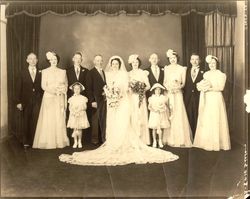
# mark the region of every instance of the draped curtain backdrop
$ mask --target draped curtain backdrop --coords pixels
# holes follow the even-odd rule
[[[16,136],[22,140],[21,132],[22,128],[22,113],[16,109],[16,86],[18,76],[20,71],[27,67],[26,57],[30,52],[34,52],[38,55],[39,44],[40,22],[40,17],[36,17],[36,18],[28,16],[24,14],[22,14],[15,17],[8,18],[7,27],[7,74],[8,96],[8,104],[9,102],[8,110],[9,132],[14,132]]]
[[[183,65],[189,65],[190,53],[195,52],[200,54],[203,61],[206,53],[212,53],[221,59],[222,71],[227,74],[229,81],[232,81],[233,63],[233,39],[228,39],[228,37],[233,38],[233,34],[234,28],[228,24],[234,24],[234,18],[236,15],[237,9],[235,1],[228,1],[220,3],[214,0],[208,1],[197,2],[162,0],[114,0],[78,1],[48,0],[41,1],[31,0],[26,0],[25,3],[14,1],[7,1],[3,0],[2,2],[8,4],[6,11],[6,17],[8,18],[7,29],[7,58],[8,72],[7,70],[8,86],[9,118],[9,132],[12,132],[19,137],[21,126],[21,115],[16,109],[15,92],[17,76],[22,69],[27,66],[26,57],[29,52],[34,52],[38,54],[39,45],[40,17],[49,13],[66,17],[75,13],[82,15],[95,15],[99,13],[111,16],[115,16],[124,13],[127,15],[141,15],[143,12],[153,16],[160,16],[168,13],[178,15],[182,18],[183,52]],[[225,91],[227,104],[231,107],[231,88],[230,82]],[[222,39],[227,36],[226,40]],[[219,29],[219,25],[223,25]]]
[[[222,72],[226,73],[227,79],[224,91],[224,96],[226,104],[229,121],[232,121],[233,117],[232,113],[233,107],[233,86],[234,78],[233,80],[234,74],[233,76],[234,70],[234,42],[235,18],[233,17],[223,16],[217,13],[213,13],[205,16],[205,36],[206,50],[206,54],[211,54],[217,56],[219,60],[219,67]],[[230,128],[232,128],[232,122],[229,122]]]

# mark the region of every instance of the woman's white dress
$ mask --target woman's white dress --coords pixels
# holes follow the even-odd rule
[[[167,89],[167,95],[169,100],[170,114],[170,129],[165,134],[164,142],[165,142],[169,145],[175,147],[192,147],[192,133],[187,116],[186,110],[184,105],[182,89],[185,83],[185,81],[183,81],[183,76],[185,76],[186,71],[186,67],[185,67],[178,65],[169,65],[164,67],[164,85]],[[174,90],[174,93],[170,92]]]
[[[44,91],[44,93],[41,106],[37,125],[33,144],[33,148],[49,149],[58,148],[62,148],[69,145],[69,140],[67,136],[66,129],[65,110],[67,103],[65,94],[57,95],[57,88],[60,87],[60,88],[65,87],[65,92],[66,94],[67,82],[66,71],[55,67],[50,67],[43,70],[42,73],[42,88]]]
[[[218,70],[213,71],[209,71],[205,73],[203,77],[211,83],[212,87],[210,91],[205,92],[201,91],[200,98],[198,119],[196,132],[194,140],[194,147],[202,148],[206,150],[213,151],[219,151],[220,149],[227,150],[231,148],[230,140],[228,123],[226,109],[224,99],[222,93],[225,85],[226,79],[226,75]]]
[[[120,101],[119,106],[116,108],[107,107],[107,118],[106,141],[103,145],[98,148],[94,150],[89,151],[77,152],[70,155],[63,154],[59,158],[61,161],[73,164],[84,165],[110,165],[108,166],[123,165],[133,163],[139,164],[150,163],[160,163],[177,160],[178,156],[166,151],[159,149],[152,148],[148,146],[142,142],[134,129],[132,129],[131,122],[131,112],[132,112],[130,104],[131,101],[128,94],[128,72],[118,72],[107,72],[106,75],[107,85],[114,85],[120,88],[121,92],[123,96]]]
[[[146,97],[144,94],[144,98],[139,108],[139,95],[131,92],[131,107],[133,111],[133,114],[131,114],[131,119],[132,127],[136,132],[140,138],[145,144],[149,145],[150,143],[150,136],[148,126],[148,113],[147,106]],[[148,78],[148,71],[144,71],[144,70],[139,69],[137,70],[133,70],[129,72],[129,81],[135,80],[138,81],[142,82],[146,84],[146,90],[150,90],[150,86]]]

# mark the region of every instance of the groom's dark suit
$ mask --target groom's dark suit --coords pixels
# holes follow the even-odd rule
[[[196,126],[197,125],[198,113],[199,103],[200,93],[197,89],[196,84],[202,80],[204,71],[203,68],[200,68],[195,80],[193,82],[191,75],[191,71],[192,67],[188,67],[187,69],[186,76],[186,80],[185,85],[183,89],[183,93],[184,101],[186,109],[189,122],[193,134],[193,138],[195,136]]]
[[[23,110],[23,130],[22,134],[23,138],[23,144],[32,146],[38,118],[40,109],[41,101],[43,93],[43,91],[41,87],[41,73],[37,68],[35,78],[33,83],[33,81],[28,68],[25,68],[20,74],[18,78],[16,102],[18,104],[22,104]]]
[[[88,94],[86,90],[87,90],[86,81],[87,83],[87,75],[89,71],[88,69],[80,65],[79,78],[77,78],[77,74],[76,73],[75,68],[76,67],[72,66],[68,68],[66,73],[67,75],[68,83],[68,87],[67,97],[69,98],[74,94],[72,90],[68,88],[75,82],[80,82],[85,88],[85,90],[81,92],[81,94],[88,98],[89,100],[89,98]],[[91,138],[91,128],[89,128],[84,130],[84,140],[88,141],[89,142]],[[86,110],[87,114],[88,120],[91,121],[91,110],[89,106],[88,105],[87,112]],[[67,118],[68,120],[69,112],[68,107],[67,109]],[[69,134],[71,134],[71,130],[70,132],[68,131]],[[70,137],[71,137],[71,135],[67,135]]]
[[[92,108],[92,113],[93,117],[92,124],[92,138],[93,142],[97,142],[97,138],[95,137],[99,137],[98,138],[99,143],[103,143],[105,141],[106,131],[106,103],[105,98],[103,94],[103,88],[106,84],[106,79],[104,71],[102,69],[101,71],[103,75],[103,79],[102,77],[98,70],[94,66],[89,72],[87,78],[87,90],[89,98],[89,101],[90,107],[93,102],[97,102],[97,110],[96,108]]]

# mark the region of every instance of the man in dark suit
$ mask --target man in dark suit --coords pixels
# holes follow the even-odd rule
[[[161,83],[159,84],[163,85],[164,77],[164,71],[162,67],[158,66],[159,59],[157,54],[153,53],[153,55],[152,53],[149,59],[150,64],[151,62],[151,66],[146,69],[149,73],[148,77],[149,79],[150,87],[151,87],[156,83]],[[146,92],[146,97],[149,98],[152,94],[152,92],[150,90]]]
[[[197,125],[198,113],[199,103],[200,93],[197,89],[196,84],[202,80],[203,78],[204,69],[199,66],[200,60],[199,55],[194,53],[193,52],[190,59],[191,67],[188,67],[186,74],[186,80],[185,85],[183,89],[184,93],[183,92],[184,101],[187,113],[188,118],[193,135],[193,137],[195,136],[196,126]]]
[[[85,88],[86,89],[82,91],[81,94],[88,98],[89,98],[87,94],[86,87],[87,75],[89,71],[89,70],[81,65],[81,64],[83,60],[82,54],[80,52],[76,52],[73,56],[72,60],[73,62],[73,66],[69,67],[66,72],[68,81],[68,88],[67,97],[69,98],[73,95],[73,91],[70,89],[69,88],[72,84],[76,82],[80,82]],[[84,130],[84,139],[82,140],[90,141],[91,135],[91,129],[89,128]],[[90,107],[88,107],[86,113],[87,111],[87,115],[89,122],[91,119],[91,112]],[[71,138],[71,135],[72,131],[68,129],[68,136]],[[67,109],[67,118],[68,120],[69,112],[68,107]],[[72,139],[69,140],[73,141],[72,140]]]
[[[38,118],[40,109],[41,101],[43,93],[43,91],[41,87],[41,72],[39,71],[38,70],[36,66],[38,61],[37,57],[34,53],[30,53],[27,57],[26,61],[29,65],[29,66],[20,72],[20,76],[18,77],[17,92],[17,108],[21,111],[23,112],[23,144],[25,149],[26,149],[31,146],[32,146],[36,128]]]
[[[92,107],[92,142],[96,144],[98,143],[101,144],[107,139],[105,139],[106,133],[106,103],[105,98],[103,94],[104,91],[103,88],[106,84],[106,79],[105,74],[103,70],[103,59],[101,55],[96,55],[94,58],[94,67],[89,71],[87,81],[87,91],[88,93],[90,106]]]

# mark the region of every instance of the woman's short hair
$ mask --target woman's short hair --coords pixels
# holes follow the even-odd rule
[[[112,66],[112,62],[115,60],[118,61],[119,65],[119,70],[121,66],[121,60],[118,58],[113,58],[110,63]]]

